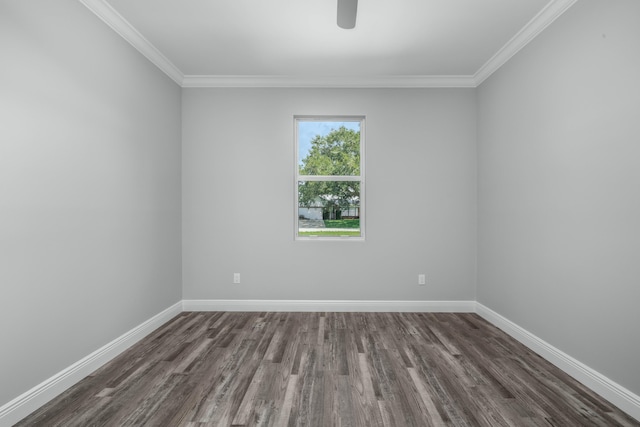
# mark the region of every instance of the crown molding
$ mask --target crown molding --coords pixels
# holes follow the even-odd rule
[[[523,48],[574,4],[578,0],[554,0],[549,3],[513,37],[480,68],[473,76],[475,84],[477,87],[485,80],[501,67],[511,58]]]
[[[83,4],[118,34],[122,37],[141,53],[162,71],[179,85],[182,85],[184,74],[167,58],[110,5],[104,0],[78,0]]]
[[[104,0],[78,0],[179,85],[186,88],[475,88],[496,71],[574,4],[578,0],[553,0],[549,3],[473,75],[442,75],[438,76],[426,75],[370,76],[295,76],[273,75],[184,75],[181,71],[109,4]]]
[[[185,75],[181,86],[188,88],[471,88],[475,87],[475,81],[473,76],[408,76],[403,75],[395,76],[308,76],[256,75]]]

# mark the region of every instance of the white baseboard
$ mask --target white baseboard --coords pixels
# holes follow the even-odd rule
[[[640,397],[622,386],[582,363],[504,317],[480,303],[476,303],[476,313],[520,342],[604,398],[634,418],[640,421]]]
[[[558,349],[485,306],[474,301],[388,301],[318,300],[184,300],[175,304],[30,390],[0,407],[0,427],[10,426],[22,419],[127,349],[169,320],[184,311],[275,311],[326,312],[475,312],[485,319],[534,351],[636,419],[640,420],[640,397]]]
[[[475,312],[475,301],[377,301],[339,300],[183,300],[183,311],[285,311],[308,312]]]
[[[0,409],[0,426],[11,426],[30,414],[55,397],[105,364],[136,343],[169,320],[182,312],[182,302],[178,302],[134,328],[55,375],[4,405]]]

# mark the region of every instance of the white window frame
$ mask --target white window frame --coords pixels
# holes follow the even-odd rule
[[[365,115],[294,115],[294,167],[295,171],[294,176],[294,239],[297,241],[365,241],[365,219],[366,215],[365,198]],[[360,230],[360,236],[299,236],[299,191],[298,186],[300,181],[352,181],[360,183],[360,204],[359,208]],[[360,176],[355,176],[333,175],[329,176],[319,175],[299,175],[299,144],[298,137],[299,122],[306,122],[304,121],[329,122],[360,122]]]

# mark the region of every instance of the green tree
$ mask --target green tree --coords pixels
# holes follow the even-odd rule
[[[303,160],[299,167],[300,175],[353,176],[360,176],[360,132],[342,127],[324,136],[317,135],[311,142],[309,153]],[[299,206],[313,206],[319,203],[326,209],[345,209],[350,206],[359,206],[360,192],[360,183],[356,181],[305,181],[299,184]]]

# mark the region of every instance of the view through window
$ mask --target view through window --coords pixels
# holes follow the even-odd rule
[[[299,117],[295,117],[296,161],[296,239],[364,239],[364,117]]]

